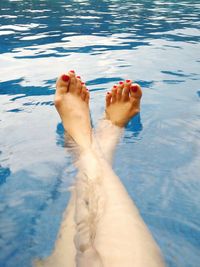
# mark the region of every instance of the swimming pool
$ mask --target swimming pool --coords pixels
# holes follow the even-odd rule
[[[33,1],[11,0],[1,0],[0,5],[0,103],[1,107],[0,200],[0,267],[30,267],[34,258],[47,256],[52,250],[64,208],[68,202],[69,194],[67,188],[71,183],[76,172],[72,164],[70,155],[63,147],[63,130],[52,103],[56,76],[70,69],[75,69],[86,82],[91,92],[91,107],[94,126],[103,113],[105,92],[117,81],[130,78],[141,84],[144,90],[141,114],[128,126],[116,152],[114,168],[139,208],[143,217],[161,248],[169,267],[200,267],[200,206],[200,177],[199,173],[200,151],[200,109],[199,105],[200,89],[200,20],[200,4],[198,0],[170,1],[153,0],[129,1],[95,1],[83,0],[69,1],[37,0]]]

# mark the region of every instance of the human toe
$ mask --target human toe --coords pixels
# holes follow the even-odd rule
[[[122,94],[122,100],[124,101],[128,101],[129,99],[130,90],[131,82],[133,81],[129,80],[127,80],[124,82],[124,86]]]
[[[106,97],[106,107],[107,107],[111,104],[112,94],[111,92],[107,92]]]
[[[120,81],[122,82],[119,82],[118,86],[117,84],[117,100],[120,101],[122,97],[123,88],[124,86],[124,82]]]
[[[68,73],[69,77],[70,77],[69,92],[74,93],[76,93],[77,85],[76,87],[77,83],[77,79],[75,73],[75,71],[74,70],[70,70]]]
[[[83,84],[82,87],[81,92],[81,96],[82,100],[84,100],[85,102],[86,98],[86,97],[88,93],[88,89],[87,89],[85,84]]]
[[[79,95],[80,95],[82,90],[82,86],[83,82],[78,78],[76,76],[77,81],[76,85],[76,89],[75,92]]]
[[[70,76],[66,74],[61,75],[57,80],[56,85],[56,93],[58,94],[62,94],[67,92],[69,88],[70,78]]]
[[[115,103],[117,99],[117,86],[114,85],[111,92],[112,96],[112,101],[111,99],[112,103]]]
[[[130,89],[130,93],[131,97],[137,98],[141,98],[142,96],[142,90],[139,84],[133,83],[135,84],[131,84]]]

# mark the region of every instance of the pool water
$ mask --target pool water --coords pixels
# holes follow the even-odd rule
[[[62,126],[53,105],[56,77],[70,69],[74,69],[86,81],[91,93],[91,114],[94,126],[103,113],[105,94],[114,83],[128,78],[140,83],[144,91],[141,112],[128,126],[116,152],[114,163],[114,169],[121,179],[140,210],[141,214],[160,246],[168,266],[173,267],[200,267],[200,138],[200,4],[198,0],[169,1],[159,0],[123,0],[119,1],[103,0],[96,1],[88,0],[33,0],[0,0],[0,104],[1,108],[0,167],[0,267],[30,267],[33,259],[51,254],[64,210],[69,198],[68,187],[72,182],[76,172],[72,164],[70,153],[64,147]]]

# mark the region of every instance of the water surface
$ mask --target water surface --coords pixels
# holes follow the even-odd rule
[[[91,109],[94,126],[102,115],[104,108],[104,97],[107,90],[115,83],[124,79],[130,78],[140,83],[144,90],[141,114],[127,128],[116,153],[114,168],[139,208],[143,217],[161,248],[168,266],[173,267],[200,267],[200,206],[200,177],[199,173],[200,151],[200,109],[199,105],[200,89],[200,4],[198,0],[173,1],[151,0],[132,1],[80,0],[73,1],[61,0],[56,1],[50,0],[0,0],[0,95],[1,117],[0,158],[0,267],[30,267],[34,257],[46,257],[52,250],[62,215],[69,198],[67,188],[73,180],[75,170],[72,164],[70,153],[63,148],[63,130],[58,116],[53,106],[53,98],[56,76],[73,68],[86,82],[91,92]]]

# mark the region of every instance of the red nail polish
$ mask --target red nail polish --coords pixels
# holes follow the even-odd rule
[[[126,80],[126,83],[128,83],[132,80]]]
[[[113,88],[117,88],[116,84],[115,86],[114,84]]]
[[[125,82],[122,81],[120,81],[119,84],[121,85]]]
[[[133,92],[137,92],[138,88],[137,85],[133,85],[130,87]]]
[[[107,92],[108,96],[110,93],[111,92]]]
[[[71,73],[75,73],[75,71],[74,70],[70,70]]]
[[[83,82],[80,83],[83,85],[85,85],[85,83]]]
[[[78,75],[77,78],[81,79],[80,75],[79,77]]]
[[[62,78],[63,81],[67,82],[70,78],[68,75],[64,74],[63,74],[61,78]]]

